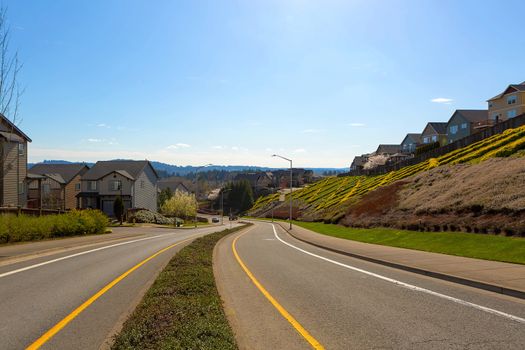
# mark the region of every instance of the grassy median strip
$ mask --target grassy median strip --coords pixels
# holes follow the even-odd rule
[[[306,222],[293,222],[297,225],[315,232],[335,237],[368,243],[419,250],[480,259],[525,264],[525,239],[521,238],[456,232],[423,232],[382,228],[365,229],[353,228],[330,224]]]
[[[183,249],[172,259],[158,277],[136,309],[125,323],[121,332],[116,336],[112,349],[238,349],[233,334],[222,308],[222,303],[215,284],[212,265],[212,256],[215,245],[222,237],[246,227],[246,225],[237,228],[225,230],[199,238]]]

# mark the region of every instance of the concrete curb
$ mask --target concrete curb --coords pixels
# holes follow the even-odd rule
[[[521,299],[525,299],[525,291],[516,290],[489,283],[468,279],[461,277],[446,274],[404,265],[388,261],[350,252],[329,247],[300,238],[287,228],[280,222],[273,222],[282,228],[291,236],[295,239],[313,246],[343,255],[382,265],[439,279],[472,287],[497,293]]]

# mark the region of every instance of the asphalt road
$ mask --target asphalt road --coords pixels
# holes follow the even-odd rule
[[[318,343],[318,348],[339,349],[525,349],[525,301],[374,264],[329,252],[295,240],[279,227],[266,223],[256,223],[253,228],[227,237],[215,248],[214,265],[219,290],[225,302],[226,313],[234,328],[240,347],[244,349],[309,349]],[[248,273],[266,290],[266,296],[254,283]],[[234,241],[238,257],[245,266],[246,272],[235,256],[232,245]],[[286,319],[283,312],[288,313],[292,320]],[[269,298],[278,303],[277,308]]]
[[[172,244],[223,229],[220,225],[192,230],[178,230],[162,228],[131,228],[115,229],[115,234],[43,242],[5,247],[0,247],[0,281],[0,349],[22,349],[30,345],[104,287],[140,262]],[[190,241],[169,249],[148,261],[124,278],[87,307],[56,334],[43,344],[42,349],[96,349],[107,347],[107,342],[134,308],[156,276],[176,252]]]

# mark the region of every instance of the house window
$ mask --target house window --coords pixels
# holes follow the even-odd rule
[[[507,104],[515,104],[517,102],[517,98],[516,95],[509,95],[511,96],[507,96]]]
[[[81,189],[81,184],[80,183],[76,183],[75,186],[75,191],[80,191]]]
[[[508,118],[512,118],[516,117],[517,113],[515,109],[507,111],[507,116]]]
[[[467,123],[462,123],[461,125],[461,129],[467,129]]]
[[[432,136],[432,141],[435,142],[437,142],[437,136],[435,135]]]
[[[423,139],[423,143],[428,144],[430,141],[429,137],[424,137]]]
[[[18,146],[18,154],[21,156],[25,155],[24,154],[24,145],[23,143],[19,143]]]
[[[455,134],[457,133],[458,129],[458,125],[454,125],[450,126],[450,133],[454,135]]]
[[[21,195],[25,193],[25,184],[24,182],[20,182],[19,185],[19,195]]]
[[[491,102],[489,102],[488,107],[491,108],[493,107],[493,103]]]
[[[121,190],[122,186],[121,180],[114,180],[110,182],[110,190],[114,191],[118,191]]]
[[[97,190],[97,182],[95,181],[89,181],[88,186],[89,190],[93,191]]]

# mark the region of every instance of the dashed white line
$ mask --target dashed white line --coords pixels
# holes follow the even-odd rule
[[[282,240],[278,235],[274,225],[271,224],[275,237],[282,243],[303,253],[342,267],[368,275],[394,284],[411,290],[424,293],[448,300],[458,304],[470,307],[495,315],[509,319],[521,323],[525,323],[525,319],[520,317],[497,310],[473,303],[447,295],[400,281],[356,267],[345,264],[307,251]]]

